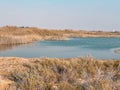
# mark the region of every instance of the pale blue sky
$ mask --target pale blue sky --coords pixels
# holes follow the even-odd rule
[[[45,28],[56,29],[76,29],[99,30],[112,30],[114,29],[120,31],[120,0],[0,0],[0,26],[8,25],[27,26],[33,26]]]

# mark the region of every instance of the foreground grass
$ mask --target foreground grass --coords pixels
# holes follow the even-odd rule
[[[2,90],[119,90],[120,88],[120,61],[118,60],[111,60],[107,61],[99,60],[94,60],[94,59],[90,57],[85,57],[87,58],[75,58],[65,59],[61,59],[55,58],[57,59],[47,58],[40,58],[32,59],[12,58],[2,58],[7,64],[6,65],[6,70],[4,70],[3,71],[4,73],[0,74],[12,82],[11,83],[10,85]],[[7,70],[8,68],[10,69],[8,70]]]

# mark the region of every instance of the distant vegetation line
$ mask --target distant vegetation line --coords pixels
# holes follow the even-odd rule
[[[4,26],[6,27],[1,27],[0,30],[0,44],[19,44],[30,43],[34,41],[43,40],[65,40],[70,37],[120,37],[120,32],[111,32],[95,31],[89,31],[81,30],[77,31],[73,30],[53,30],[43,29],[32,27],[24,27],[8,26]]]

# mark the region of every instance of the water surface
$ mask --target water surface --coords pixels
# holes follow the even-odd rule
[[[120,54],[117,54],[113,51],[116,49],[120,48],[120,38],[70,38],[70,40],[56,41],[41,41],[30,44],[18,46],[17,47],[13,46],[6,46],[5,49],[5,51],[1,46],[2,50],[0,52],[0,56],[5,56],[10,57],[8,56],[21,57],[25,57],[29,58],[38,57],[42,57],[65,58],[78,57],[90,55],[95,58],[102,59],[120,59]]]

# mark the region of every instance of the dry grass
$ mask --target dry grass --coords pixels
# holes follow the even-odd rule
[[[0,70],[2,77],[3,75],[6,79],[11,81],[13,83],[9,84],[9,87],[15,89],[11,89],[12,90],[56,90],[119,90],[120,86],[120,61],[118,60],[111,60],[107,61],[99,60],[94,60],[94,59],[90,57],[85,57],[87,58],[77,58],[63,59],[53,58],[55,59],[49,58],[38,58],[34,59],[14,58],[4,58],[0,59],[5,61],[2,62],[3,66],[1,65],[0,64],[1,69],[4,65],[4,70],[2,69]],[[9,69],[8,71],[8,67],[10,67]],[[9,89],[7,89],[7,90],[11,90]]]
[[[31,27],[24,27],[26,28],[22,27],[11,26],[7,26],[5,27],[1,27],[0,30],[0,44],[17,44],[28,43],[39,40],[64,40],[70,37],[120,37],[120,32],[108,32],[96,31],[98,32],[93,31],[89,32],[89,31],[82,30],[78,31],[70,30],[52,30],[42,29]]]

